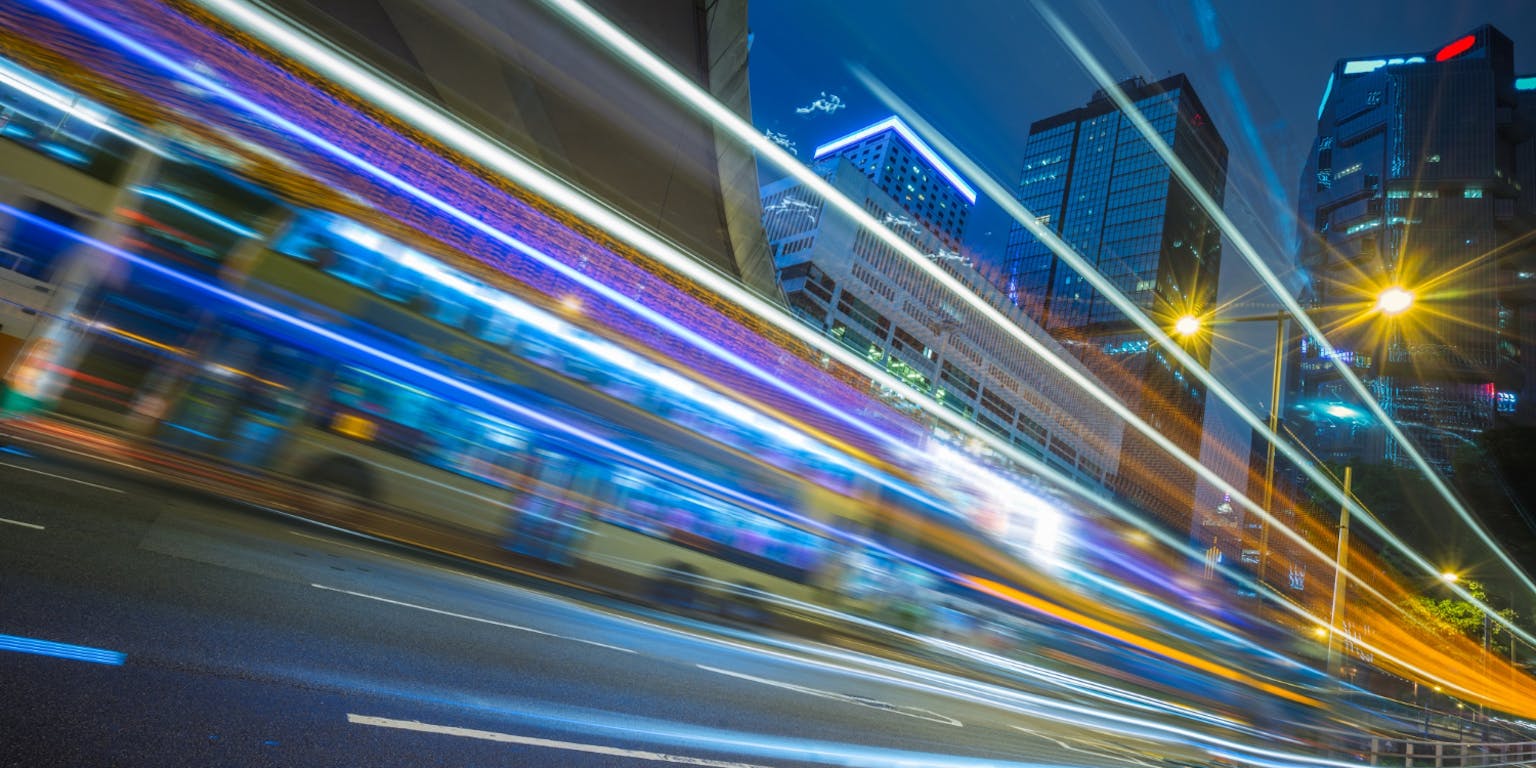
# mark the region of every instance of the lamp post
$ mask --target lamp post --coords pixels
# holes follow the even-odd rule
[[[1271,314],[1221,318],[1216,322],[1221,325],[1254,322],[1274,322],[1276,330],[1273,348],[1268,427],[1271,434],[1277,431],[1283,359],[1285,321],[1291,316],[1284,311]],[[1267,513],[1272,513],[1275,458],[1275,446],[1272,440],[1267,442],[1262,508]],[[1174,323],[1175,334],[1190,339],[1201,331],[1207,323],[1194,315],[1184,315]],[[1266,518],[1261,524],[1257,581],[1263,585],[1267,563],[1269,526]]]
[[[1333,587],[1328,631],[1327,660],[1327,673],[1335,678],[1339,677],[1340,647],[1338,627],[1345,604],[1347,581],[1345,577],[1348,559],[1349,515],[1349,503],[1352,480],[1352,467],[1346,466],[1344,470],[1343,488],[1345,501],[1341,508]]]
[[[1279,406],[1285,338],[1285,321],[1292,316],[1286,312],[1277,312],[1272,314],[1217,318],[1209,324],[1220,325],[1254,322],[1275,322],[1268,423],[1269,434],[1278,434]],[[1388,317],[1397,316],[1409,310],[1414,305],[1415,293],[1400,286],[1391,286],[1379,292],[1372,310]],[[1272,516],[1276,446],[1274,439],[1266,440],[1266,456],[1261,509],[1268,515]],[[1266,518],[1261,521],[1258,561],[1256,571],[1257,582],[1262,586],[1265,580],[1269,550],[1270,521]],[[1199,333],[1208,322],[1194,315],[1183,315],[1175,321],[1173,329],[1178,336],[1189,338]]]
[[[1491,616],[1489,610],[1482,610],[1481,615],[1482,643],[1482,669],[1485,686],[1490,684],[1489,675],[1490,649],[1490,632]],[[1454,583],[1460,580],[1459,574],[1448,571],[1441,574],[1441,578],[1448,583]],[[1486,736],[1487,723],[1486,718],[1486,705],[1479,701],[1479,714],[1483,721],[1483,727]]]

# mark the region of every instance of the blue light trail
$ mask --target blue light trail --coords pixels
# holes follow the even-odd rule
[[[109,665],[122,665],[126,659],[125,653],[91,647],[10,635],[0,635],[0,651],[11,651]]]

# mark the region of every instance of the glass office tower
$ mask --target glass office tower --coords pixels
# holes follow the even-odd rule
[[[1427,51],[1338,61],[1329,76],[1319,109],[1317,136],[1302,174],[1298,212],[1307,304],[1336,349],[1335,356],[1364,379],[1372,395],[1441,470],[1451,470],[1453,456],[1501,416],[1525,416],[1536,382],[1530,345],[1536,325],[1529,299],[1536,276],[1534,189],[1536,185],[1536,78],[1519,76],[1513,69],[1513,43],[1495,28],[1484,26]],[[1298,338],[1292,355],[1287,416],[1321,454],[1342,461],[1400,461],[1402,451],[1366,418],[1333,363],[1316,345]],[[1392,320],[1368,311],[1378,291],[1399,285],[1417,294],[1414,308]]]
[[[1102,90],[1083,106],[1032,124],[1018,194],[1024,206],[1143,309],[1167,321],[1187,313],[1204,314],[1214,306],[1222,243],[1213,221],[1176,179],[1148,142]],[[1172,359],[1153,346],[1110,302],[1026,230],[1016,225],[1010,235],[999,288],[1115,388],[1130,408],[1191,455],[1199,456],[1204,414],[1204,390]],[[1190,170],[1200,186],[1220,203],[1224,193],[1228,152],[1186,76],[1177,74],[1151,84],[1137,77],[1117,85]],[[1128,430],[1123,440],[1117,491],[1127,500],[1154,513],[1171,527],[1189,529],[1193,512],[1194,474],[1138,434]],[[1191,350],[1203,364],[1209,360],[1209,336],[1191,342]]]

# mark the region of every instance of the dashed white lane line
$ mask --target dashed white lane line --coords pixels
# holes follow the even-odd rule
[[[359,551],[375,557],[389,559],[404,563],[416,567],[422,567],[423,563],[419,560],[414,560],[385,552],[379,551],[379,547],[368,547],[339,541],[331,537],[318,536],[298,531],[289,530],[289,534],[323,543],[327,545],[351,549]],[[334,530],[351,535],[365,535],[338,528]],[[368,540],[379,541],[368,536]]]
[[[1103,759],[1126,763],[1144,768],[1158,768],[1158,764],[1147,760],[1151,753],[1144,753],[1122,746],[1110,744],[1100,744],[1098,749],[1089,749],[1076,746],[1063,739],[1052,736],[1044,732],[1017,725],[1010,725],[1014,729],[1054,743],[1065,750]],[[1089,743],[1079,739],[1072,739],[1081,743]],[[1143,741],[1133,738],[1134,741]]]
[[[697,663],[698,668],[711,672],[792,691],[816,697],[844,702],[914,718],[963,728],[963,723],[958,720],[926,709],[895,704],[865,697],[817,689],[786,682],[772,680]]]
[[[576,642],[625,653],[637,653],[632,649],[605,643],[550,632],[531,627],[463,614],[349,590],[313,583],[312,587],[394,605],[461,619],[492,625],[529,633]]]
[[[32,529],[39,530],[45,530],[45,526],[6,518],[0,518],[0,523],[8,524]]]
[[[0,466],[7,467],[67,481],[116,493],[126,493],[122,489],[81,480],[62,475],[52,473],[23,466],[8,462],[0,461]]]
[[[354,714],[350,712],[347,716],[348,721],[355,724],[419,732],[442,734],[498,742],[659,762],[719,768],[771,768],[765,765],[732,761],[725,761],[592,744],[545,739],[497,732]]]

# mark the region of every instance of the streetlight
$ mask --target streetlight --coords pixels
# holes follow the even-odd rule
[[[1485,685],[1490,684],[1489,678],[1490,648],[1490,628],[1491,610],[1481,610],[1482,638],[1482,671]],[[1441,579],[1448,583],[1456,583],[1461,579],[1455,572],[1447,571],[1441,574]],[[1485,734],[1487,729],[1486,712],[1486,706],[1480,699],[1479,706],[1479,713],[1483,720],[1483,726]],[[1513,648],[1513,633],[1511,633],[1511,643]]]
[[[1348,557],[1349,518],[1352,477],[1352,467],[1347,465],[1344,469],[1343,489],[1344,501],[1341,507],[1334,576],[1328,632],[1327,661],[1327,669],[1330,676],[1339,677],[1340,646],[1337,628],[1342,618],[1348,585],[1345,577]]]
[[[1378,296],[1375,309],[1389,316],[1399,315],[1411,308],[1415,300],[1415,296],[1413,292],[1399,286],[1393,286],[1382,291]]]
[[[1176,333],[1184,337],[1189,337],[1195,335],[1200,330],[1201,322],[1198,318],[1192,315],[1185,315],[1177,320],[1174,328]]]
[[[1271,434],[1277,433],[1284,341],[1285,321],[1291,316],[1285,312],[1279,312],[1269,315],[1222,318],[1219,323],[1226,324],[1250,322],[1276,322],[1276,332],[1272,364],[1272,377],[1268,427]],[[1272,513],[1275,454],[1274,440],[1267,442],[1265,477],[1262,508],[1267,515]],[[1257,579],[1262,591],[1267,563],[1269,526],[1266,518],[1261,525],[1259,560],[1257,570]],[[1204,324],[1201,319],[1193,315],[1184,315],[1175,322],[1174,329],[1179,336],[1189,338],[1199,333]]]
[[[1224,325],[1251,322],[1274,322],[1276,326],[1272,363],[1272,374],[1268,420],[1269,433],[1275,436],[1278,432],[1279,406],[1285,336],[1285,321],[1291,317],[1286,311],[1272,314],[1221,318],[1212,323]],[[1415,293],[1400,286],[1391,286],[1379,292],[1373,310],[1389,317],[1400,315],[1412,308],[1415,301]],[[1266,441],[1266,455],[1262,509],[1266,515],[1272,515],[1276,445],[1273,438]],[[1269,551],[1269,521],[1266,517],[1261,522],[1259,549],[1259,560],[1256,571],[1256,578],[1261,587],[1264,582]],[[1175,321],[1173,329],[1179,337],[1190,338],[1200,332],[1206,324],[1200,317],[1187,313]]]

